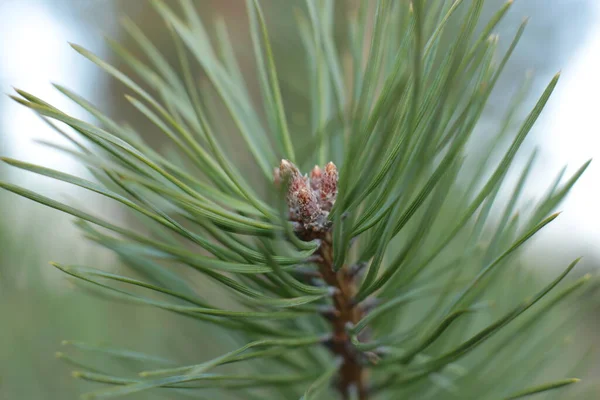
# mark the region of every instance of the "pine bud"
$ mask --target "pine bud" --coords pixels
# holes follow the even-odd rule
[[[290,219],[301,224],[302,229],[316,230],[325,229],[327,225],[327,211],[330,210],[337,192],[337,170],[333,162],[326,165],[324,173],[319,166],[315,166],[310,173],[310,178],[302,175],[298,168],[291,162],[284,159],[277,170],[274,174],[274,182],[278,185],[285,183],[287,187],[286,199],[290,213]]]
[[[321,188],[322,175],[322,171],[320,167],[317,165],[311,170],[310,181],[311,188],[315,191],[319,191]]]
[[[330,162],[325,166],[325,171],[322,176],[321,182],[320,199],[321,206],[324,210],[329,211],[332,207],[335,202],[337,195],[338,173],[337,169],[334,163]]]
[[[285,179],[289,179],[301,175],[299,170],[294,164],[287,160],[283,159],[282,158],[279,168],[279,172],[281,177]]]
[[[311,224],[316,221],[322,215],[316,194],[308,187],[304,187],[299,190],[296,195],[296,202],[299,216],[302,222],[306,225]]]
[[[283,183],[287,185],[287,192],[286,197],[287,203],[290,213],[290,218],[293,220],[297,220],[299,216],[298,192],[302,189],[308,187],[306,180],[301,174],[298,168],[288,160],[282,159],[277,173],[275,176],[275,182],[279,181],[279,184]]]

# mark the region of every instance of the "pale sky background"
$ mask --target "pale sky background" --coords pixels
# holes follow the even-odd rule
[[[561,79],[552,99],[535,129],[539,132],[536,136],[545,162],[536,172],[537,177],[528,188],[531,194],[542,193],[550,180],[555,176],[563,165],[568,164],[567,176],[573,173],[588,159],[594,159],[587,170],[564,203],[558,208],[563,214],[549,226],[542,240],[555,242],[554,248],[563,264],[574,257],[571,247],[588,255],[600,256],[600,60],[600,1],[592,0],[590,3],[591,23],[584,42],[570,60],[562,61]]]
[[[113,33],[118,23],[114,18],[114,2],[101,0],[82,0],[77,3],[65,0],[0,0],[0,154],[82,176],[87,172],[73,159],[36,143],[35,140],[41,139],[64,145],[69,145],[32,112],[8,98],[8,94],[14,94],[13,87],[25,90],[80,118],[87,118],[87,114],[52,87],[52,83],[61,83],[93,102],[101,102],[108,77],[72,49],[67,42],[75,41],[102,56],[106,54],[103,35]],[[33,249],[38,249],[45,255],[38,272],[43,279],[61,285],[67,283],[47,264],[47,260],[82,262],[86,260],[101,260],[107,265],[114,263],[115,257],[92,243],[83,240],[71,217],[19,198],[13,194],[1,190],[0,197],[2,225],[20,240],[29,240]],[[71,204],[93,206],[94,213],[116,212],[109,202],[81,189],[0,164],[0,175],[3,179],[35,190],[60,200],[69,200]],[[20,275],[16,285],[27,285],[30,271],[22,266],[12,266]]]
[[[0,54],[0,85],[4,94],[14,94],[13,87],[28,91],[80,117],[84,115],[79,108],[52,87],[52,82],[61,83],[75,89],[84,97],[98,100],[102,93],[96,91],[108,77],[72,49],[67,42],[75,40],[82,41],[85,46],[100,52],[104,49],[102,37],[97,29],[86,31],[74,21],[47,1],[25,0],[0,0]],[[44,160],[49,166],[65,168],[72,171],[76,163],[60,154],[33,143],[33,139],[60,140],[46,125],[29,110],[13,102],[4,96],[0,110],[0,132],[9,139],[1,143],[8,148],[2,153],[27,161]],[[104,7],[108,14],[112,9],[111,2],[107,0]],[[110,23],[107,27],[110,34]]]
[[[540,241],[546,244],[559,243],[564,249],[565,260],[570,260],[579,254],[570,250],[574,247],[579,251],[600,256],[600,142],[600,113],[598,97],[600,87],[600,1],[590,0],[589,12],[593,14],[592,24],[570,60],[559,59],[562,67],[562,78],[553,98],[535,129],[543,163],[536,171],[536,178],[528,185],[529,194],[543,193],[549,183],[564,164],[569,164],[568,173],[574,171],[587,159],[597,157],[567,201],[560,207],[565,213],[545,231]],[[70,48],[67,42],[73,40],[102,56],[105,52],[102,35],[116,32],[114,2],[94,0],[82,0],[78,3],[59,1],[52,3],[42,0],[0,0],[0,90],[9,94],[14,86],[27,90],[76,115],[83,115],[80,110],[52,88],[50,82],[62,83],[94,102],[102,101],[107,76]],[[0,154],[72,172],[81,172],[74,161],[34,143],[34,139],[60,140],[34,114],[5,97],[0,100]],[[33,182],[45,192],[56,192],[57,188],[48,180],[36,178],[31,174],[19,173],[11,181],[27,179],[25,185],[30,187]],[[5,213],[5,217],[17,224],[20,211],[15,205],[10,213]],[[70,220],[62,218],[61,229],[69,232]],[[65,186],[60,186],[59,193],[69,192]],[[78,4],[72,12],[69,4]],[[13,202],[16,197],[7,197]],[[544,4],[552,5],[551,0]]]

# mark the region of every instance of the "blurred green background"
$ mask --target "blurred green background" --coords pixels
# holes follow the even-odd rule
[[[111,253],[95,247],[81,238],[69,217],[4,192],[0,194],[0,399],[74,399],[81,391],[80,384],[71,378],[68,366],[54,358],[63,340],[83,340],[166,355],[176,353],[180,360],[191,362],[204,357],[211,343],[198,343],[197,337],[206,338],[209,327],[158,311],[98,299],[86,293],[48,265],[49,260],[74,264],[88,263],[110,269],[119,268],[117,259]],[[105,35],[121,41],[128,48],[131,44],[119,25],[119,18],[126,15],[142,28],[164,53],[173,55],[166,29],[146,0],[0,0],[0,84],[3,92],[10,92],[12,86],[24,89],[69,110],[72,106],[52,91],[50,82],[61,83],[90,99],[117,120],[130,122],[144,131],[144,127],[122,96],[122,88],[69,48],[67,41],[78,43],[113,62],[114,58],[103,42]],[[509,34],[526,14],[532,17],[529,28],[493,98],[481,130],[495,124],[526,71],[533,68],[536,72],[534,88],[561,68],[568,72],[574,57],[589,39],[591,27],[600,22],[593,0],[529,0],[518,2],[500,29],[500,34]],[[35,116],[4,96],[0,99],[0,154],[84,175],[85,171],[64,156],[35,143],[36,138],[61,143]],[[262,0],[272,31],[278,65],[287,84],[282,87],[292,122],[299,130],[305,125],[304,112],[309,107],[302,95],[304,82],[297,78],[304,63],[298,38],[293,29],[293,6],[301,6],[301,1]],[[562,224],[542,236],[524,255],[527,264],[562,267],[578,254],[588,256],[584,267],[594,269],[595,250],[585,243],[598,243],[598,237],[580,241]],[[213,21],[216,15],[222,15],[227,22],[252,89],[257,89],[257,83],[252,81],[253,62],[250,58],[244,2],[240,0],[198,1],[204,21]],[[112,214],[116,221],[120,215],[110,204],[75,189],[0,166],[0,179],[18,183],[58,198],[68,198],[100,214]],[[527,145],[542,145],[542,163],[538,170],[540,185],[530,190],[541,190],[566,160],[555,160],[553,154],[544,151],[545,133],[538,129]],[[559,112],[561,107],[560,91],[551,102],[550,109]],[[502,2],[489,0],[486,9],[488,14]],[[149,135],[147,139],[159,146],[159,139]],[[352,2],[338,1],[340,8]],[[246,157],[241,150],[235,157]],[[567,222],[570,209],[565,205]]]

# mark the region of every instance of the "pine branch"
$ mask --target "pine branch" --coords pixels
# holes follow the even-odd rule
[[[153,389],[193,396],[211,389],[221,397],[233,392],[244,398],[316,398],[367,399],[380,394],[390,398],[483,398],[500,389],[514,398],[573,385],[574,379],[523,387],[510,375],[519,370],[524,384],[552,359],[543,349],[562,340],[561,334],[577,327],[570,312],[577,295],[597,287],[597,280],[587,276],[559,289],[577,260],[547,286],[531,269],[522,267],[519,252],[559,215],[554,211],[587,168],[589,161],[561,186],[562,174],[533,208],[521,207],[520,200],[536,158],[534,153],[522,171],[506,206],[496,204],[519,151],[558,83],[557,73],[517,130],[512,129],[530,85],[524,84],[488,144],[482,144],[477,132],[495,86],[526,28],[519,26],[505,54],[497,56],[498,37],[493,32],[512,6],[508,0],[479,31],[484,1],[361,1],[355,10],[348,4],[310,0],[295,14],[306,70],[278,58],[277,35],[268,29],[268,14],[257,0],[248,0],[249,38],[258,76],[250,78],[238,61],[226,24],[219,19],[214,39],[192,0],[182,0],[178,10],[169,2],[154,0],[152,5],[166,23],[166,35],[172,39],[177,66],[129,19],[124,26],[143,56],[110,39],[109,46],[131,71],[130,76],[77,44],[71,47],[128,88],[127,101],[172,150],[155,149],[135,127],[118,123],[77,94],[57,84],[56,88],[93,117],[97,125],[74,117],[30,93],[18,89],[13,99],[34,112],[76,149],[49,144],[84,164],[92,178],[86,179],[34,164],[2,157],[11,166],[83,188],[113,201],[137,223],[129,225],[81,205],[73,206],[11,183],[0,182],[1,188],[75,217],[84,237],[115,253],[121,262],[119,272],[62,263],[51,263],[88,293],[113,301],[160,309],[213,327],[219,334],[199,339],[223,350],[220,356],[202,358],[191,365],[137,351],[73,341],[57,357],[75,367],[76,378],[112,386],[89,394],[89,398],[109,398]],[[249,155],[250,163],[232,156],[227,147],[229,140]],[[84,355],[99,355],[113,361],[101,369],[84,359]],[[570,350],[556,351],[557,371]],[[247,79],[256,79],[261,96],[252,94]],[[348,42],[338,41],[337,31],[346,30]],[[120,377],[107,366],[130,370]],[[299,43],[286,43],[291,58]],[[288,98],[296,95],[306,107],[297,106]],[[165,335],[180,328],[176,325],[165,327]]]

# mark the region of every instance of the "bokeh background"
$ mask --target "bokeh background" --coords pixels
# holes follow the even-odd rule
[[[80,389],[70,376],[68,367],[56,360],[55,353],[64,339],[83,340],[130,348],[153,349],[157,353],[192,350],[207,345],[194,343],[196,325],[155,310],[100,301],[79,290],[47,263],[52,260],[74,264],[88,262],[110,269],[118,269],[117,260],[110,254],[86,242],[72,224],[72,218],[4,192],[0,192],[0,399],[67,399],[76,397]],[[515,5],[498,31],[506,39],[525,16],[531,17],[528,29],[491,100],[481,130],[494,126],[527,73],[534,73],[531,104],[552,75],[562,69],[562,78],[552,99],[526,144],[527,148],[539,147],[539,161],[527,189],[529,197],[542,193],[565,164],[568,176],[588,159],[600,155],[600,123],[597,98],[600,87],[600,2],[596,0],[516,0]],[[117,120],[140,124],[122,97],[122,88],[68,46],[74,42],[119,65],[102,38],[106,36],[131,45],[119,22],[125,15],[141,27],[166,54],[172,53],[164,26],[146,0],[0,0],[0,90],[8,94],[16,87],[29,91],[78,116],[84,115],[52,88],[51,82],[62,84],[89,99]],[[550,272],[563,267],[576,256],[585,256],[584,268],[593,270],[598,267],[600,241],[600,166],[594,161],[562,207],[564,213],[534,241],[523,255],[533,267]],[[73,160],[36,142],[40,140],[61,143],[58,137],[29,111],[2,94],[0,98],[0,154],[85,176],[85,171]],[[292,7],[302,1],[262,0],[271,28],[279,67],[290,74],[303,62],[301,52],[293,51],[299,44],[291,28],[293,21]],[[118,211],[96,196],[1,165],[0,178],[76,204],[82,204],[99,214],[109,214],[118,219]],[[227,21],[246,73],[252,77],[244,0],[203,0],[197,2],[206,23],[221,14]],[[302,82],[293,82],[282,89],[292,105],[295,92]],[[488,0],[486,10],[489,14],[502,2]],[[590,332],[594,332],[594,316],[590,315]],[[190,361],[194,361],[194,351],[188,351]],[[164,328],[176,323],[179,330]]]

